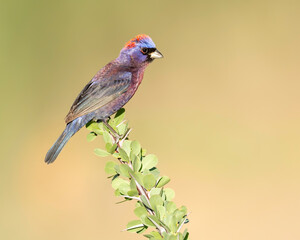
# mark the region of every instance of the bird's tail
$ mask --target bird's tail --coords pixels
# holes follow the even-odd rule
[[[46,163],[49,164],[55,161],[55,160],[65,145],[72,136],[89,121],[83,117],[78,117],[80,118],[77,118],[71,122],[67,124],[65,129],[60,136],[49,150],[46,155],[45,160]]]

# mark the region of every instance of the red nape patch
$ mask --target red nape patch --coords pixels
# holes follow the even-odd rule
[[[130,41],[126,43],[125,46],[127,48],[132,48],[136,46],[136,43],[131,41]]]
[[[149,38],[149,36],[144,34],[140,34],[133,38],[125,44],[125,47],[128,48],[132,48],[136,46],[136,42],[138,42],[142,40],[142,39]]]

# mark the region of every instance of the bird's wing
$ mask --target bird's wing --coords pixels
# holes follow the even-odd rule
[[[127,90],[130,85],[132,76],[131,72],[121,72],[123,73],[118,73],[106,78],[98,79],[92,79],[85,87],[81,92],[74,102],[68,114],[65,119],[66,123],[68,123],[78,117],[85,115],[94,111],[100,108],[119,97],[123,93]]]

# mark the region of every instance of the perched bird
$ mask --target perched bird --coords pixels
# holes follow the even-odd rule
[[[47,153],[45,159],[46,164],[52,163],[57,157],[68,140],[81,128],[91,120],[98,120],[106,122],[109,117],[125,105],[133,96],[141,82],[147,65],[157,58],[162,58],[163,56],[156,48],[155,44],[150,37],[144,34],[141,34],[130,40],[120,52],[118,57],[99,70],[89,83],[84,88],[75,100],[68,113],[65,119],[66,127],[60,136]]]

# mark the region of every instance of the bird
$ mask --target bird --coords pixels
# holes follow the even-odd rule
[[[65,119],[66,127],[62,133],[47,153],[44,161],[48,164],[54,162],[65,145],[72,136],[90,121],[94,120],[106,123],[110,116],[116,112],[126,104],[134,95],[142,81],[145,69],[155,59],[164,57],[157,49],[155,44],[151,38],[145,34],[139,34],[127,42],[120,52],[119,56],[114,60],[110,62],[98,71],[95,75],[79,94],[72,105]]]

